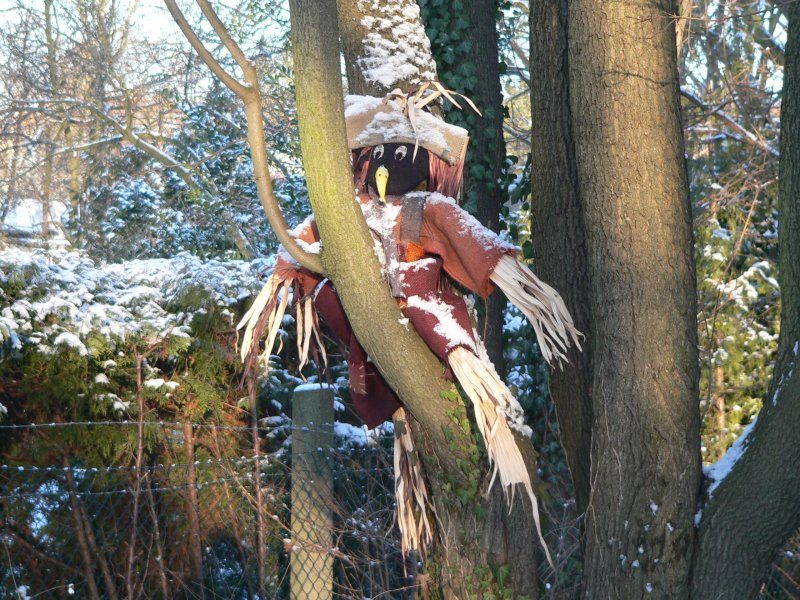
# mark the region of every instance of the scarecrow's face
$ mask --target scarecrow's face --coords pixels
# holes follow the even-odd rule
[[[385,194],[395,196],[399,196],[416,189],[429,178],[429,158],[428,151],[420,146],[414,158],[414,145],[403,143],[386,143],[372,148],[369,154],[369,165],[367,173],[367,184],[380,194],[380,184],[382,179],[386,180]]]

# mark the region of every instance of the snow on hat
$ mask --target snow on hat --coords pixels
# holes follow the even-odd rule
[[[450,164],[464,160],[469,139],[467,129],[449,124],[418,107],[410,109],[413,116],[409,117],[409,104],[403,101],[401,95],[393,93],[385,98],[356,95],[345,96],[345,116],[348,144],[350,149],[369,147],[392,142],[418,144]],[[408,102],[414,104],[414,99],[409,97]]]

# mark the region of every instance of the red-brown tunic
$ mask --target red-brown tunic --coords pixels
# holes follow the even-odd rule
[[[476,350],[473,330],[464,298],[452,291],[442,271],[466,288],[486,299],[495,287],[490,277],[500,259],[505,255],[517,255],[520,249],[505,242],[456,205],[453,200],[436,193],[413,192],[400,198],[390,198],[389,202],[401,203],[410,197],[423,202],[420,230],[408,239],[408,228],[401,228],[405,213],[401,210],[392,230],[397,249],[402,293],[398,294],[398,302],[404,315],[435,354],[447,365],[447,355],[456,347],[461,346]],[[323,322],[349,351],[348,360],[351,394],[356,410],[371,429],[388,419],[401,404],[366,355],[354,334],[332,284],[318,275],[304,269],[282,252],[274,268],[280,277],[298,280],[303,295],[315,294],[315,306]],[[309,245],[320,240],[314,220],[310,218],[294,232],[295,237]],[[366,194],[358,197],[365,210],[372,201]],[[372,227],[373,234],[380,240],[380,233]]]

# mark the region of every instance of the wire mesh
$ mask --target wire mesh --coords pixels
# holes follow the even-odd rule
[[[87,598],[91,599],[170,598],[412,598],[415,585],[415,560],[403,559],[393,519],[394,509],[390,443],[345,448],[321,447],[293,456],[284,441],[275,452],[260,456],[232,453],[247,447],[249,433],[246,428],[214,429],[195,427],[190,454],[180,424],[147,424],[152,430],[141,468],[136,468],[135,451],[123,452],[104,463],[92,462],[79,449],[80,432],[124,429],[117,424],[79,424],[70,427],[63,424],[1,430],[8,451],[0,475],[0,598]],[[230,436],[241,436],[241,446],[230,443]]]
[[[423,579],[416,556],[403,557],[394,520],[394,488],[390,438],[378,439],[369,444],[343,447],[330,430],[312,432],[331,442],[292,453],[289,437],[274,441],[274,451],[254,456],[250,427],[197,424],[148,423],[145,428],[145,450],[141,467],[136,467],[136,422],[86,422],[0,427],[0,556],[0,598],[27,600],[35,598],[142,599],[193,599],[414,598]],[[563,514],[547,511],[552,525],[546,535],[559,567],[559,585],[541,590],[544,598],[573,598],[579,596],[579,526],[570,503],[563,504]],[[796,534],[779,553],[760,589],[759,598],[787,600],[800,598],[800,538]],[[102,452],[87,456],[85,440],[90,436],[94,442],[105,439],[113,453],[101,460]]]

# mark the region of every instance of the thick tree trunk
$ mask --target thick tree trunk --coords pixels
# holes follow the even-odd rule
[[[481,515],[494,514],[488,508],[502,503],[498,485],[488,501],[482,496],[488,481],[488,466],[478,458],[464,404],[452,384],[443,378],[441,365],[417,334],[401,325],[402,314],[390,294],[373,252],[373,242],[353,194],[352,172],[346,146],[337,41],[329,26],[337,18],[334,0],[292,0],[290,4],[301,144],[311,201],[323,244],[321,259],[327,276],[333,281],[357,336],[373,362],[415,417],[413,429],[431,484],[429,488],[437,514],[442,583],[458,598],[462,598],[498,588],[492,570],[487,568],[495,554],[486,547],[487,540],[495,539],[492,520]],[[508,565],[526,569],[528,565]]]
[[[395,0],[391,2],[368,0],[336,0],[338,22],[342,46],[346,57],[345,66],[350,93],[382,96],[392,89],[399,88],[407,92],[417,85],[436,79],[436,68],[430,53],[430,46],[418,18],[418,9],[414,0]],[[401,21],[412,26],[405,28],[399,36],[396,24]],[[406,71],[390,68],[400,66],[404,63],[411,64],[414,68]]]
[[[496,232],[500,232],[500,218],[501,206],[507,199],[506,191],[501,182],[505,169],[505,145],[503,135],[503,121],[504,117],[500,76],[496,22],[497,2],[493,0],[478,0],[464,3],[464,13],[470,23],[470,43],[466,59],[474,65],[476,84],[471,96],[484,115],[477,118],[477,127],[470,129],[470,142],[464,180],[464,198],[475,196],[475,216],[483,225]],[[488,298],[486,309],[486,326],[482,333],[489,356],[501,375],[505,372],[502,337],[506,299],[499,291]],[[475,177],[470,168],[474,163],[487,169],[482,177]]]
[[[593,382],[593,415],[589,506],[586,513],[585,594],[587,598],[685,597],[688,593],[688,574],[694,538],[693,524],[700,474],[695,283],[691,220],[680,113],[672,3],[654,0],[572,0],[569,4],[568,35],[569,93],[579,188],[584,210],[591,288]]]
[[[758,587],[777,551],[800,526],[800,448],[797,443],[797,432],[800,427],[800,371],[797,367],[800,350],[800,4],[786,5],[788,21],[788,37],[785,52],[784,86],[782,100],[780,154],[780,189],[779,278],[781,290],[781,326],[778,354],[770,388],[755,425],[746,440],[746,451],[716,490],[703,512],[693,573],[692,599],[755,597]]]
[[[550,373],[550,391],[557,411],[561,441],[567,457],[575,491],[578,512],[583,514],[587,510],[590,488],[590,460],[592,413],[591,389],[592,385],[591,278],[588,267],[585,227],[578,185],[570,103],[567,26],[568,0],[533,0],[530,5],[531,61],[532,171],[531,177],[532,215],[532,234],[534,253],[534,266],[539,275],[561,293],[579,331],[584,334],[583,353],[571,348],[568,365]]]

